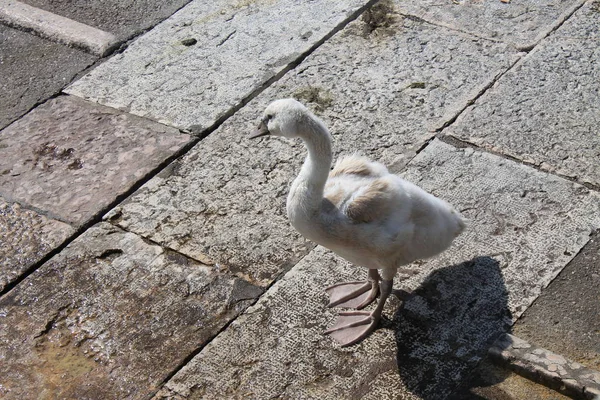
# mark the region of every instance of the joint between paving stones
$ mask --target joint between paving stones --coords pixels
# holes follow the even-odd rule
[[[460,139],[452,135],[440,134],[436,138],[445,143],[457,148],[471,148],[477,151],[482,152],[489,153],[505,159],[534,169],[541,172],[556,176],[562,179],[564,179],[582,186],[588,189],[596,192],[600,192],[600,187],[588,182],[582,182],[573,177],[567,176],[553,171],[547,170],[540,166],[514,157],[510,155],[489,149],[481,147],[473,143],[466,140]],[[429,141],[422,147],[425,148]],[[419,149],[420,151],[424,149]]]
[[[203,139],[209,135],[247,104],[250,102],[271,86],[297,67],[309,56],[328,40],[343,29],[350,23],[355,20],[367,10],[381,0],[371,0],[358,9],[347,18],[332,29],[318,41],[313,44],[309,49],[302,53],[296,58],[288,63],[288,65],[276,74],[262,83],[247,96],[242,99],[239,103],[228,110],[209,127],[205,129],[198,129],[193,126],[189,128],[189,133]],[[227,37],[228,38],[236,32]]]

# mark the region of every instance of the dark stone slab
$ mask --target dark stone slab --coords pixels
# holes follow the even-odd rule
[[[0,197],[0,293],[4,290],[6,286],[12,282],[75,232],[70,225],[44,217],[32,211],[23,209],[17,204],[8,204]]]
[[[600,370],[600,235],[596,234],[571,262],[566,266],[554,281],[543,291],[541,295],[514,326],[514,334],[534,344],[545,348],[596,370]]]
[[[42,39],[36,36],[0,25],[0,90],[0,129],[21,116],[38,103],[43,101],[57,93],[73,79],[75,75],[93,63],[96,57],[74,49]]]
[[[180,363],[216,334],[223,326],[248,306],[262,291],[249,288],[247,283],[182,256],[146,242],[138,236],[104,223],[91,228],[0,300],[0,397],[8,399],[43,398],[96,399],[135,399],[148,398]]]
[[[44,0],[24,0],[23,2],[36,7],[112,33],[124,39],[131,37],[157,24],[168,17],[180,8],[187,4],[191,0],[173,0],[169,1],[151,0],[131,0],[127,1],[113,0],[74,0],[66,1]]]
[[[189,136],[159,124],[105,107],[94,105],[73,97],[61,96],[40,106],[26,116],[0,132],[0,193],[7,199],[22,202],[48,212],[59,219],[77,225],[83,224],[125,192],[134,184],[190,140]]]

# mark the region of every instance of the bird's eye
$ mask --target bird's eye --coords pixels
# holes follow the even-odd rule
[[[268,121],[270,121],[273,117],[273,115],[272,114],[268,114],[265,116],[265,120]]]

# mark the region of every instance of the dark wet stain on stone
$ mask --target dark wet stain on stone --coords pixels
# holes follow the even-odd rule
[[[374,33],[374,32],[389,33],[390,29],[397,21],[397,16],[394,9],[394,3],[390,0],[381,0],[363,13],[361,20],[363,23],[363,33],[366,37]]]
[[[186,38],[188,39],[183,39],[181,42],[182,45],[187,46],[192,46],[196,44],[197,44],[197,40],[194,38]]]
[[[317,111],[323,111],[331,106],[333,102],[333,98],[331,93],[327,90],[317,87],[308,85],[310,86],[302,87],[297,89],[293,95],[294,98],[300,101],[311,103],[315,105],[314,109]]]
[[[426,86],[427,85],[423,82],[412,82],[408,87],[408,88],[413,89],[424,89]]]
[[[240,279],[236,279],[233,286],[231,291],[231,295],[229,300],[229,304],[234,304],[241,301],[246,300],[253,300],[259,297],[263,293],[263,289],[248,282],[244,280]]]
[[[32,160],[35,166],[45,170],[50,170],[57,165],[62,163],[66,163],[67,169],[74,170],[83,168],[83,164],[82,160],[78,158],[74,158],[75,150],[74,148],[62,148],[53,144],[45,143],[33,150],[34,159]]]
[[[165,255],[167,260],[178,265],[187,266],[190,264],[190,260],[185,256],[181,254],[171,250],[165,250]]]
[[[111,262],[123,254],[123,251],[119,249],[108,249],[103,251],[100,255],[96,257],[98,259],[107,261]]]

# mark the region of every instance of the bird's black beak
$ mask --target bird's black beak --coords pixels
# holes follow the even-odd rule
[[[263,119],[263,122],[262,120],[256,129],[255,129],[249,137],[251,139],[263,136],[270,134],[266,123]]]

